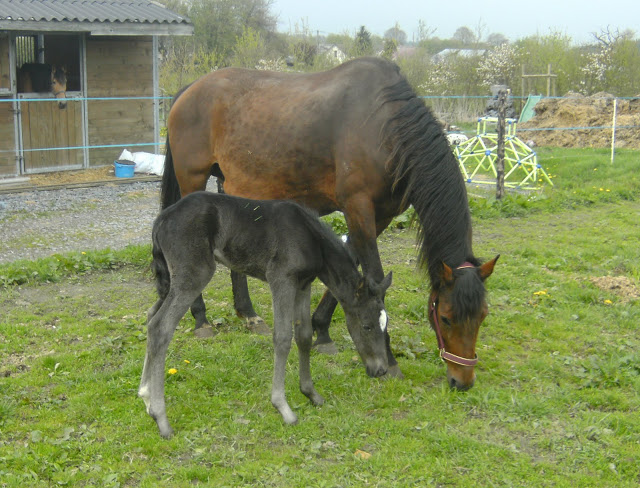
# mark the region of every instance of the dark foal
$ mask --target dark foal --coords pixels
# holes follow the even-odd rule
[[[298,420],[285,399],[285,367],[294,333],[299,352],[300,390],[317,406],[325,401],[315,390],[310,371],[310,351],[312,344],[312,330],[310,308],[311,283],[317,277],[330,289],[343,307],[349,332],[370,376],[375,377],[384,375],[388,368],[385,339],[387,316],[384,306],[384,295],[391,282],[390,274],[377,284],[360,274],[354,258],[333,232],[307,210],[292,202],[282,201],[255,201],[215,193],[197,192],[182,199],[159,215],[153,226],[153,262],[159,299],[148,313],[147,349],[139,392],[146,405],[147,411],[155,420],[163,438],[173,434],[166,413],[164,394],[165,359],[167,350],[177,324],[211,279],[216,269],[216,261],[232,269],[268,282],[272,294],[274,318],[273,338],[275,358],[271,400],[287,424],[295,424]]]

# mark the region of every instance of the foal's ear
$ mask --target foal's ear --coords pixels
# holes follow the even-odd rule
[[[494,259],[485,263],[479,267],[480,271],[480,276],[483,281],[486,279],[493,273],[494,267],[500,255],[498,254]]]
[[[392,272],[388,273],[379,284],[372,281],[370,285],[371,292],[375,295],[380,297],[384,297],[388,288],[392,285]]]

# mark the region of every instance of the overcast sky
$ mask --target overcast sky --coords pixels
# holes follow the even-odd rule
[[[480,25],[484,37],[492,33],[501,33],[512,41],[535,34],[546,35],[553,31],[569,35],[576,44],[593,40],[592,32],[598,32],[609,27],[613,30],[633,29],[640,37],[640,0],[582,0],[537,0],[525,8],[521,0],[504,1],[492,0],[453,0],[447,1],[411,0],[273,0],[272,11],[279,19],[278,30],[282,32],[294,31],[296,24],[307,26],[313,33],[319,30],[321,34],[349,32],[353,36],[362,24],[371,32],[381,36],[398,22],[410,42],[417,35],[418,21],[423,20],[429,29],[437,28],[434,37],[450,38],[458,27],[466,26],[476,33]]]

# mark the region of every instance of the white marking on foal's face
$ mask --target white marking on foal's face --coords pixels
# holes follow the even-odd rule
[[[379,322],[380,329],[384,332],[386,331],[388,321],[388,317],[386,312],[384,309],[380,311]]]

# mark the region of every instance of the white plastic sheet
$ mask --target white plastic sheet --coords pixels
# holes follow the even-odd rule
[[[141,173],[160,175],[163,174],[165,156],[163,155],[141,152],[136,152],[132,153],[128,150],[125,148],[118,159],[123,160],[133,161],[135,164],[134,173]]]

